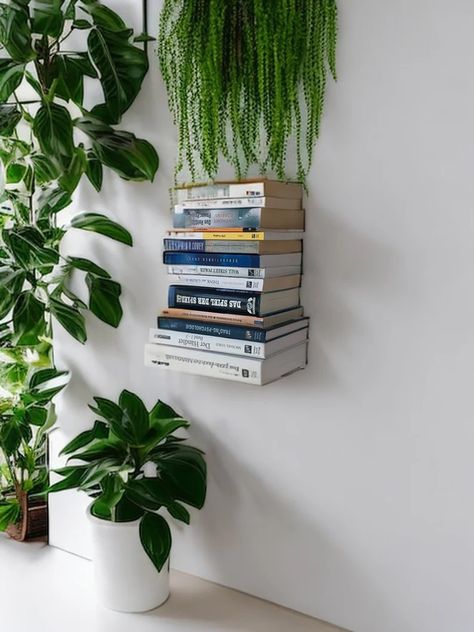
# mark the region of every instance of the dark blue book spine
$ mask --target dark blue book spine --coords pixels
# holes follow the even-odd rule
[[[266,342],[266,330],[254,328],[247,328],[236,325],[214,324],[182,319],[166,317],[158,317],[157,323],[159,328],[164,329],[204,335],[221,337],[232,339],[245,340],[253,342]]]
[[[201,252],[205,252],[206,250],[205,240],[183,239],[164,239],[164,249],[167,251],[182,251]]]
[[[204,265],[221,267],[222,266],[228,266],[250,268],[259,268],[261,259],[259,254],[234,254],[202,253],[180,252],[173,252],[165,251],[163,257],[164,263],[168,265]]]
[[[169,287],[169,307],[172,308],[196,310],[224,313],[250,315],[260,316],[260,304],[261,294],[259,293],[236,290],[195,288],[193,287],[173,285]]]

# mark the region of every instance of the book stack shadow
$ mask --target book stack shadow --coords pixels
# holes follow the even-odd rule
[[[168,308],[162,309],[145,349],[145,365],[170,370],[260,385],[267,384],[306,366],[309,319],[305,317],[300,302],[304,222],[301,184],[270,180],[197,184],[176,189],[172,229],[165,235],[163,259],[169,274]]]

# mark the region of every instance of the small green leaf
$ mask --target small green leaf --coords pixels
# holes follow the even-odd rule
[[[77,19],[73,21],[72,27],[75,29],[82,30],[91,28],[94,25],[88,21],[84,19]]]
[[[43,154],[36,154],[31,156],[34,169],[36,182],[39,184],[47,183],[58,178],[62,170],[61,166],[54,156],[47,156]],[[43,194],[43,201],[46,194]]]
[[[56,158],[61,159],[64,164],[69,164],[74,154],[73,128],[71,118],[68,111],[65,107],[52,103],[48,103],[40,107],[35,117],[33,124],[33,131],[39,142],[43,153],[55,156]]]
[[[21,511],[20,505],[17,499],[10,499],[6,501],[0,501],[0,532],[4,531],[12,524],[17,523],[20,517]]]
[[[128,436],[130,443],[137,446],[142,445],[146,438],[147,433],[149,429],[149,418],[147,409],[141,399],[135,394],[127,390],[123,390],[120,395],[119,400],[119,405],[123,412],[122,425]]]
[[[71,470],[69,474],[62,480],[56,483],[49,487],[48,493],[52,493],[76,488],[80,486],[81,482],[87,471],[85,467],[78,466]]]
[[[13,310],[13,314],[14,342],[18,345],[34,346],[40,342],[39,338],[45,334],[47,325],[45,318],[45,304],[38,300],[31,291],[25,291],[20,294]]]
[[[18,183],[22,181],[25,175],[28,167],[24,164],[14,162],[9,164],[6,170],[6,182],[9,184],[13,184]]]
[[[87,163],[85,151],[80,147],[76,147],[71,161],[67,169],[59,179],[59,184],[67,193],[72,194],[77,187],[81,178],[87,167]]]
[[[59,300],[51,298],[50,301],[50,308],[51,312],[58,322],[65,328],[68,333],[82,344],[86,342],[87,336],[84,318],[78,309],[68,305]]]
[[[82,271],[90,273],[97,276],[105,278],[105,279],[110,278],[110,274],[103,268],[88,259],[76,257],[68,257],[68,262],[75,268]]]
[[[14,105],[5,105],[1,104],[0,107],[0,136],[8,137],[12,135],[14,130],[21,119],[22,115],[19,109]],[[1,71],[1,62],[0,65],[0,87],[2,82]]]
[[[117,223],[111,220],[104,215],[95,213],[83,213],[73,218],[70,224],[71,227],[94,232],[107,236],[110,238],[130,246],[133,246],[133,240],[129,232]]]
[[[89,290],[89,309],[102,321],[114,327],[118,327],[122,318],[123,312],[120,302],[121,286],[116,282],[108,278],[101,278],[88,273],[85,280]]]
[[[89,180],[97,192],[100,192],[102,186],[103,176],[103,172],[102,163],[98,159],[94,157],[90,157],[87,161],[86,170],[86,175]]]
[[[107,425],[100,421],[96,421],[92,429],[83,432],[78,435],[65,446],[60,453],[62,455],[66,455],[71,454],[77,450],[87,445],[96,439],[106,439],[109,431]]]
[[[155,566],[159,573],[162,569],[169,557],[172,543],[171,534],[169,527],[165,519],[160,515],[147,512],[142,519],[140,523],[140,539],[145,551]]]
[[[15,62],[11,59],[0,59],[0,102],[4,103],[8,100],[10,96],[19,86],[23,78],[25,66],[24,64]]]

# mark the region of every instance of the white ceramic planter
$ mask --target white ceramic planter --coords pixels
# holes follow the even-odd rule
[[[97,596],[101,603],[110,609],[123,612],[142,612],[154,609],[164,603],[169,595],[169,559],[159,574],[141,545],[139,534],[139,520],[132,522],[116,523],[98,519],[91,514],[89,507],[88,516],[92,531],[93,562],[97,588]]]

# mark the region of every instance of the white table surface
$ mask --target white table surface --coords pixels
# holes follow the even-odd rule
[[[20,632],[178,632],[336,632],[337,628],[267,602],[177,571],[171,571],[171,597],[162,607],[145,614],[122,614],[107,610],[97,603],[95,596],[91,562],[40,543],[19,544],[0,534],[0,594],[1,630]]]

